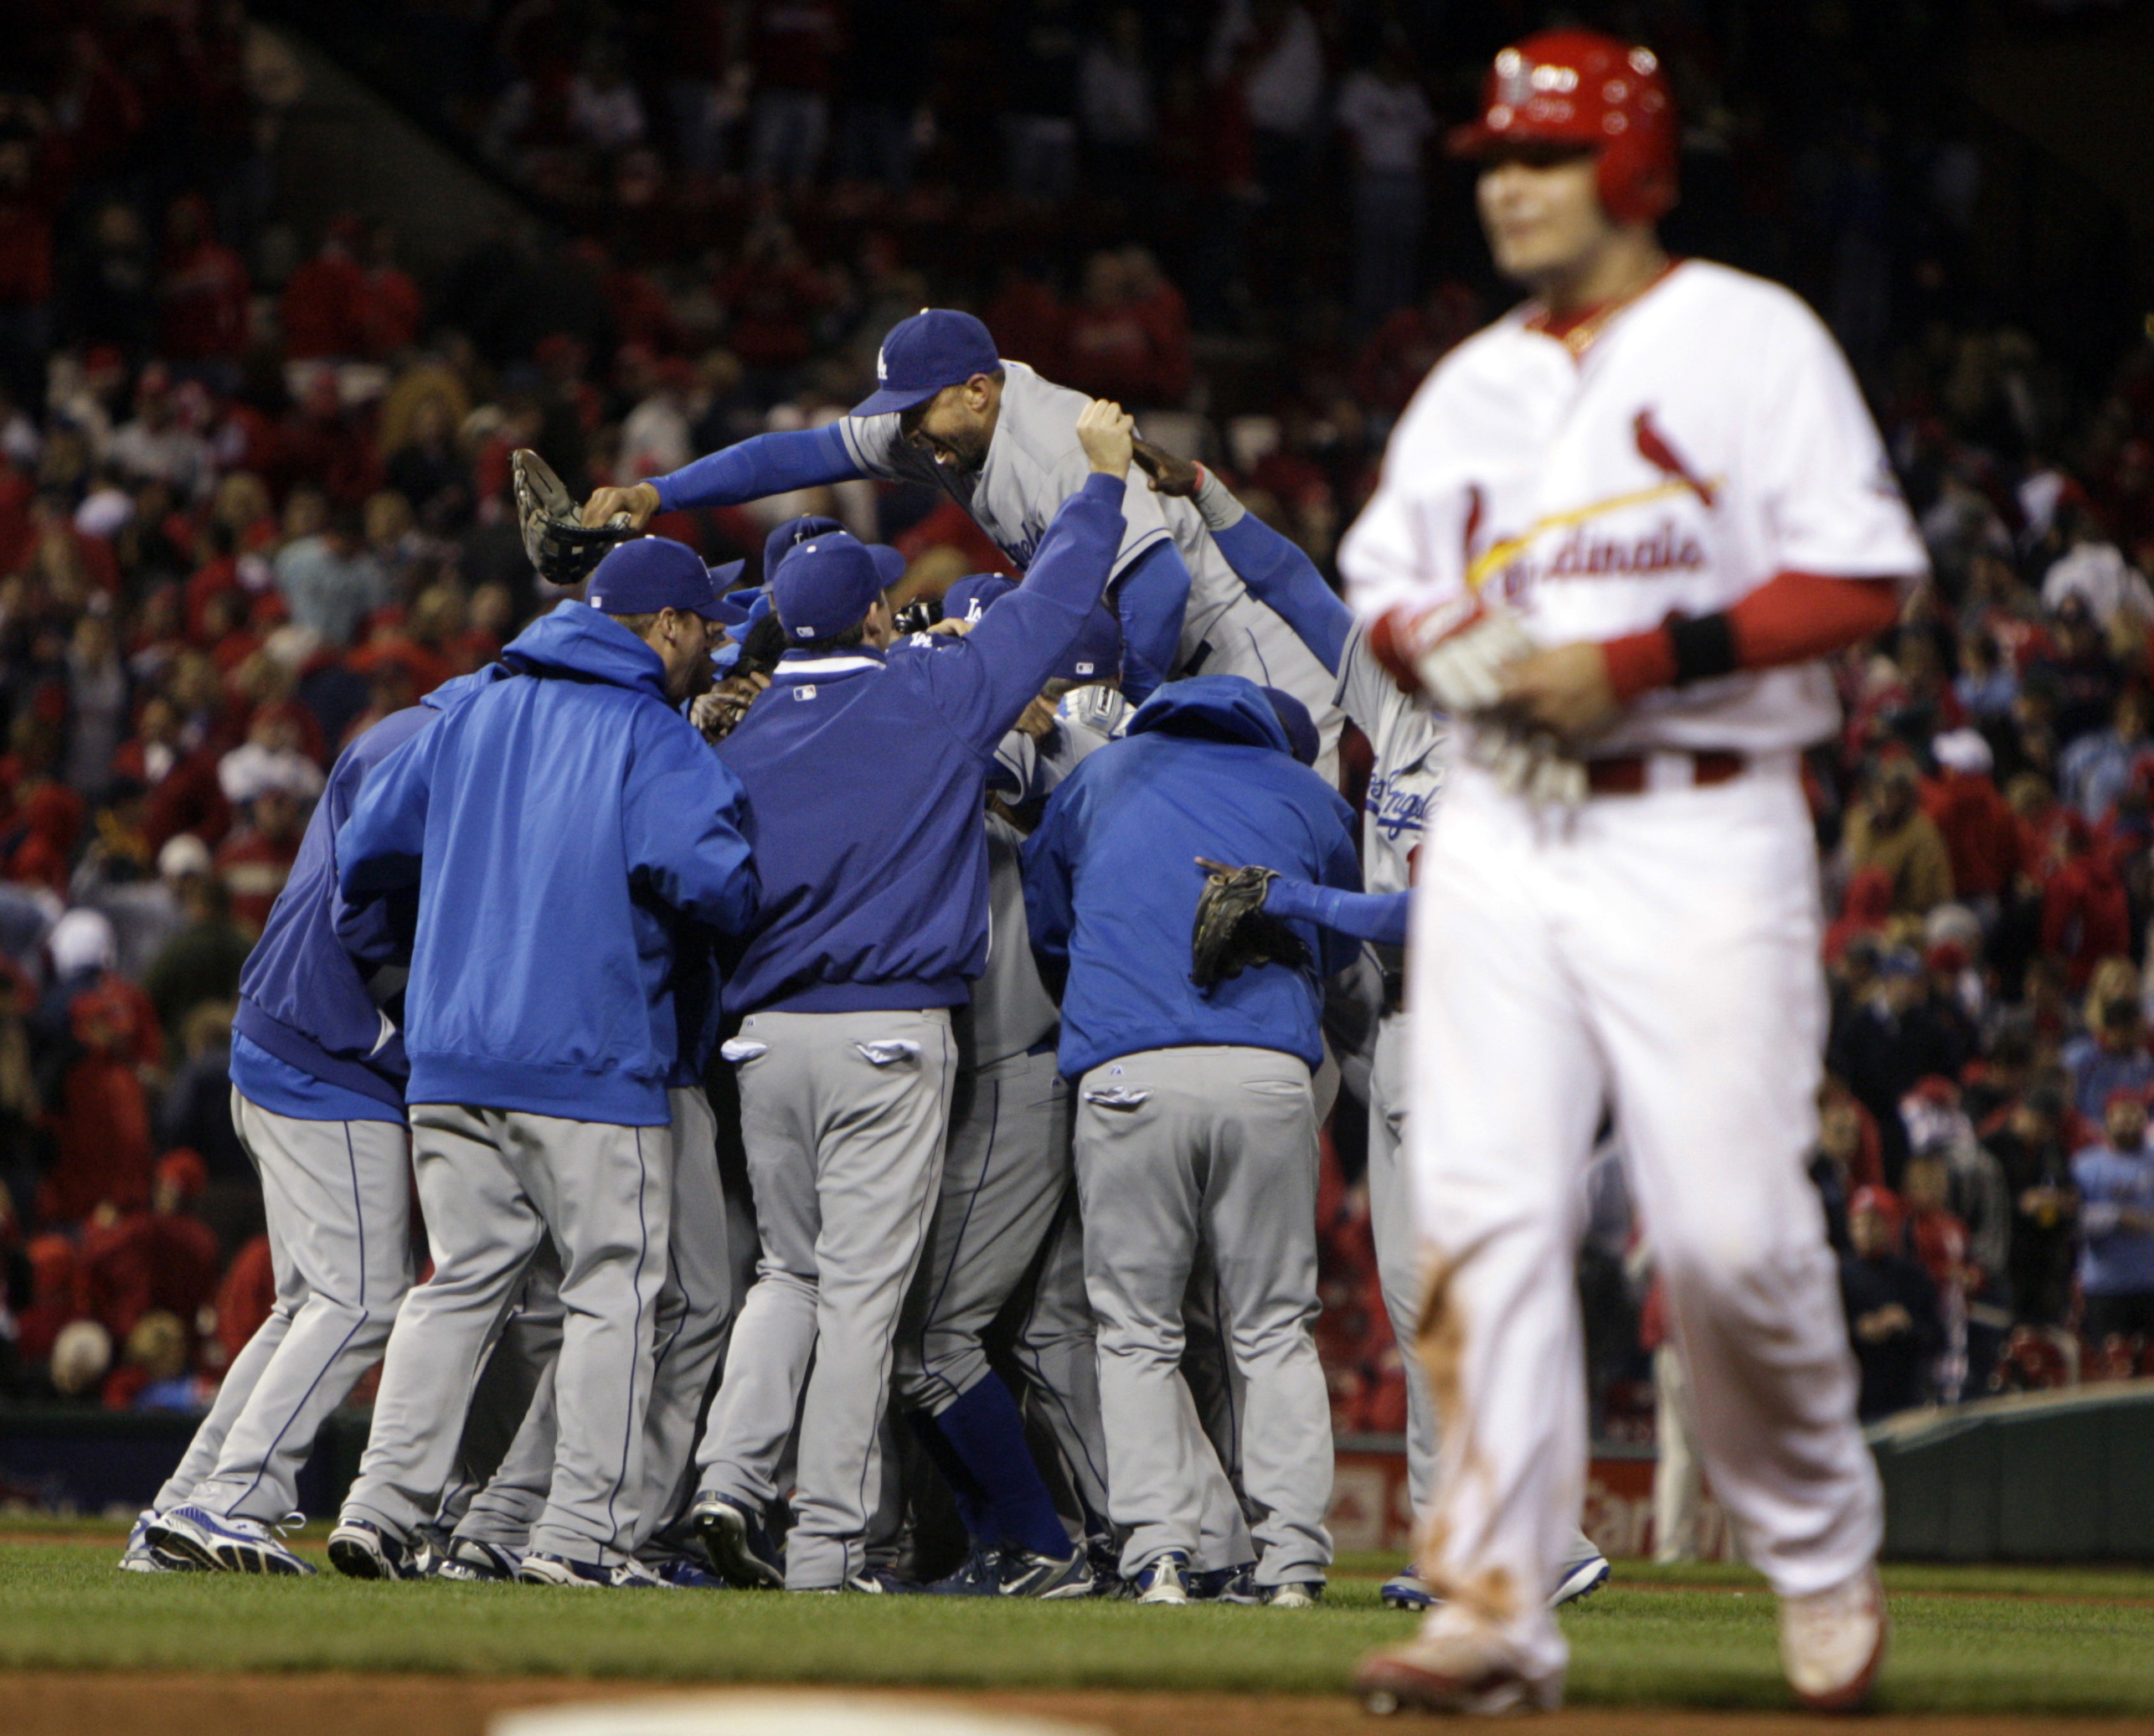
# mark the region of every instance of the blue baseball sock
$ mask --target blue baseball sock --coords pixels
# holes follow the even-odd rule
[[[958,1515],[970,1538],[977,1542],[987,1536],[992,1525],[987,1497],[954,1448],[936,1426],[936,1419],[923,1413],[913,1412],[907,1418],[917,1439],[950,1489]]]
[[[998,1376],[991,1372],[953,1404],[930,1420],[985,1498],[994,1543],[1015,1544],[1028,1551],[1059,1559],[1071,1553],[1071,1543],[1031,1454],[1015,1401]]]

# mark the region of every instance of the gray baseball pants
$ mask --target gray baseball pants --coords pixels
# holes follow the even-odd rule
[[[549,1421],[545,1464],[533,1492],[523,1487],[526,1475],[511,1466],[518,1436],[541,1398],[551,1414],[553,1373],[564,1323],[559,1294],[559,1266],[550,1241],[542,1244],[526,1274],[520,1299],[510,1311],[474,1389],[458,1453],[454,1479],[444,1492],[431,1527],[442,1545],[456,1536],[472,1537],[520,1553],[550,1486],[552,1443]]]
[[[555,1369],[559,1424],[549,1502],[530,1532],[530,1548],[583,1562],[618,1565],[630,1550],[646,1473],[643,1424],[652,1388],[657,1301],[666,1275],[672,1160],[668,1130],[583,1122],[523,1112],[441,1105],[412,1105],[414,1165],[436,1271],[411,1293],[391,1337],[368,1444],[343,1512],[403,1537],[430,1517],[452,1473],[474,1384],[540,1243],[550,1236],[562,1262],[563,1339]]]
[[[695,1432],[731,1311],[731,1284],[724,1198],[717,1169],[715,1124],[708,1098],[700,1086],[669,1090],[674,1152],[672,1212],[667,1274],[655,1316],[656,1350],[652,1397],[644,1422],[645,1472],[630,1549],[640,1549],[684,1504]],[[541,1369],[528,1406],[497,1471],[470,1504],[456,1533],[514,1551],[522,1549],[547,1500],[556,1454],[556,1360],[549,1356]]]
[[[379,1356],[410,1281],[409,1136],[399,1122],[294,1120],[262,1109],[234,1090],[230,1097],[233,1126],[260,1179],[276,1293],[271,1312],[234,1363],[182,1462],[155,1499],[159,1512],[188,1502],[216,1514],[276,1523],[295,1508],[297,1481],[322,1423]]]
[[[865,1538],[880,1500],[884,1462],[876,1439],[890,1395],[895,1331],[924,1249],[938,1191],[957,1054],[946,1010],[751,1014],[724,1052],[737,1066],[745,1146],[761,1247],[757,1277],[736,1322],[700,1456],[702,1488],[762,1512],[776,1498],[776,1471],[798,1413],[800,1432],[793,1525],[786,1543],[786,1588],[813,1591],[837,1588],[866,1567]]]
[[[1409,1491],[1415,1514],[1424,1512],[1433,1491],[1437,1445],[1437,1418],[1425,1368],[1415,1347],[1423,1281],[1420,1239],[1402,1146],[1407,1103],[1411,1028],[1406,1013],[1388,1012],[1378,1024],[1369,1083],[1367,1172],[1371,1225],[1384,1303],[1401,1355],[1408,1398],[1406,1443]]]
[[[1092,1069],[1081,1080],[1074,1136],[1075,1168],[1085,1220],[1087,1286],[1097,1321],[1100,1395],[1108,1446],[1111,1517],[1129,1532],[1121,1566],[1131,1576],[1168,1549],[1198,1553],[1204,1488],[1187,1388],[1179,1374],[1184,1346],[1183,1300],[1200,1242],[1208,1246],[1216,1271],[1221,1333],[1243,1387],[1243,1494],[1252,1511],[1260,1584],[1322,1579],[1332,1552],[1324,1520],[1333,1478],[1328,1396],[1311,1328],[1318,1308],[1314,1215],[1317,1137],[1309,1069],[1296,1057],[1239,1047],[1192,1047],[1143,1052]]]
[[[983,1336],[1029,1273],[1070,1189],[1069,1095],[1051,1053],[1018,1053],[980,1068],[959,1082],[936,1207],[914,1296],[920,1327],[900,1333],[894,1361],[898,1396],[907,1409],[937,1414],[977,1383],[989,1371]]]

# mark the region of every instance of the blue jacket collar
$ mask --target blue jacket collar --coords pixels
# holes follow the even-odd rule
[[[1127,726],[1128,735],[1152,733],[1238,743],[1274,750],[1291,755],[1291,745],[1270,702],[1255,684],[1237,675],[1196,676],[1163,685],[1135,712]]]
[[[663,666],[655,651],[611,618],[583,603],[568,600],[526,628],[502,652],[502,661],[513,672],[544,677],[569,677],[596,680],[643,692],[667,704]]]

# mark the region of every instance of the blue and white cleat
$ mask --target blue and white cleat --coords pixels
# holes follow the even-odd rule
[[[732,1585],[742,1589],[784,1589],[785,1574],[781,1552],[770,1538],[760,1517],[724,1496],[707,1493],[698,1497],[691,1510],[690,1518],[714,1570]]]
[[[1094,1587],[1089,1555],[1081,1549],[1064,1558],[1012,1548],[1000,1553],[995,1594],[1007,1597],[1055,1600],[1089,1597]]]
[[[1187,1553],[1175,1549],[1161,1554],[1140,1569],[1133,1582],[1138,1604],[1184,1606],[1191,1601],[1188,1584],[1191,1566]]]
[[[341,1522],[330,1533],[327,1548],[332,1564],[343,1575],[362,1579],[411,1580],[428,1576],[431,1553],[363,1520]]]
[[[162,1516],[147,1508],[139,1514],[131,1528],[118,1565],[121,1571],[147,1574],[200,1570],[198,1563],[178,1554],[161,1555],[147,1539],[148,1527]]]
[[[1255,1605],[1264,1600],[1255,1578],[1255,1562],[1220,1569],[1192,1571],[1188,1577],[1186,1589],[1192,1601],[1221,1603],[1237,1605]]]
[[[245,1574],[302,1577],[315,1575],[317,1569],[289,1549],[266,1524],[245,1517],[223,1517],[188,1503],[151,1520],[144,1528],[145,1541],[158,1554],[185,1558],[204,1569]]]
[[[1430,1608],[1438,1600],[1434,1589],[1419,1575],[1416,1567],[1410,1563],[1383,1585],[1380,1594],[1384,1607],[1403,1610],[1422,1611]]]
[[[446,1550],[435,1558],[431,1569],[432,1577],[466,1583],[506,1583],[516,1580],[521,1560],[518,1554],[502,1546],[469,1537],[451,1538]]]
[[[1610,1565],[1604,1555],[1589,1543],[1564,1564],[1549,1600],[1550,1609],[1560,1608],[1590,1595],[1607,1583],[1610,1574]]]

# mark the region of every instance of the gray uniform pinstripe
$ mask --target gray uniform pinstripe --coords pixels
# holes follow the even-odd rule
[[[410,1109],[415,1171],[436,1270],[411,1293],[391,1337],[368,1444],[343,1512],[405,1536],[430,1518],[452,1473],[474,1384],[541,1241],[550,1238],[560,1256],[564,1332],[556,1369],[559,1424],[548,1503],[531,1530],[531,1548],[577,1561],[619,1564],[631,1548],[645,1471],[644,1421],[652,1386],[657,1298],[666,1275],[672,1162],[667,1129],[575,1121],[518,1111],[419,1104]]]
[[[215,1514],[277,1522],[295,1507],[297,1481],[323,1421],[379,1357],[410,1280],[409,1207],[410,1176],[408,1132],[397,1122],[299,1120],[266,1111],[234,1090],[230,1098],[233,1125],[260,1178],[276,1292],[271,1314],[236,1358],[182,1462],[156,1498],[158,1511],[190,1502]]]
[[[733,1307],[724,1198],[718,1178],[714,1118],[701,1087],[670,1090],[673,1149],[672,1210],[667,1273],[652,1322],[656,1338],[652,1396],[644,1419],[644,1474],[628,1548],[639,1550],[684,1506],[695,1432]],[[556,1361],[559,1336],[557,1301],[550,1344],[538,1343],[541,1359],[528,1406],[498,1468],[456,1522],[455,1533],[513,1551],[523,1549],[547,1499],[554,1466],[557,1429]],[[495,1357],[514,1350],[506,1333]]]
[[[750,1014],[724,1052],[737,1066],[745,1144],[761,1249],[757,1279],[734,1325],[726,1369],[699,1454],[700,1487],[760,1512],[777,1498],[776,1469],[799,1415],[798,1469],[786,1563],[788,1589],[833,1589],[866,1568],[866,1538],[881,1499],[884,1460],[876,1440],[890,1395],[894,1346],[901,1309],[917,1270],[937,1195],[957,1058],[947,1012],[922,1011]]]

